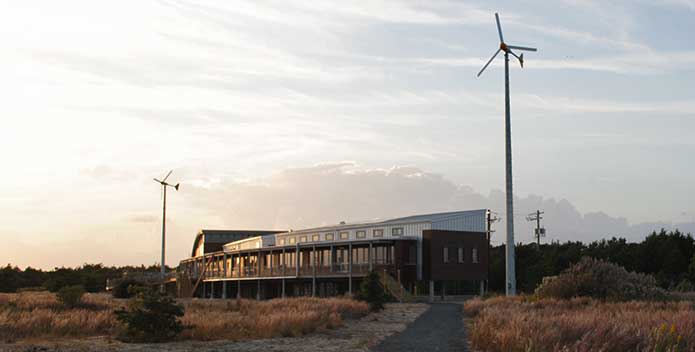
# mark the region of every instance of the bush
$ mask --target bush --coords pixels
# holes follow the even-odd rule
[[[695,291],[695,286],[692,282],[687,279],[683,279],[674,289],[674,291],[681,292],[691,292]]]
[[[152,289],[132,288],[130,289],[136,293],[129,303],[127,309],[120,309],[115,311],[116,319],[120,322],[125,325],[125,332],[120,336],[121,340],[135,342],[161,342],[169,340],[177,336],[182,331],[183,326],[179,318],[184,315],[184,309],[182,305],[177,304],[173,298],[161,294],[157,291]]]
[[[622,267],[612,263],[587,257],[585,257],[557,276],[545,277],[534,293],[540,298],[554,298],[567,299],[581,296],[620,301],[638,299],[662,299],[666,297],[665,291],[656,285],[656,281],[652,276],[633,272],[629,272]]]
[[[360,286],[360,290],[357,295],[357,299],[367,302],[371,311],[377,311],[383,309],[383,304],[389,299],[380,282],[378,274],[374,271],[371,271],[363,281]]]
[[[136,291],[135,288],[140,286],[140,288],[144,287],[141,283],[133,279],[127,278],[119,280],[112,290],[112,296],[115,298],[129,298],[133,297]]]
[[[85,291],[82,285],[74,285],[72,286],[66,286],[60,289],[56,294],[59,301],[65,306],[71,308],[76,306],[81,303]]]

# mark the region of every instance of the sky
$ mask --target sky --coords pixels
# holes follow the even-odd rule
[[[694,179],[695,168],[695,49],[690,45],[695,28],[695,0],[644,1],[339,1],[25,1],[0,1],[0,159],[3,165],[0,186],[0,263],[43,268],[98,263],[113,265],[158,263],[161,237],[161,189],[152,179],[174,169],[170,182],[181,182],[181,190],[167,193],[167,264],[174,265],[189,254],[195,234],[200,228],[288,229],[440,211],[490,208],[504,218],[504,74],[500,57],[479,79],[475,75],[499,45],[493,14],[499,12],[507,44],[539,47],[539,52],[525,54],[525,69],[510,61],[516,239],[524,243],[533,240],[526,214],[539,208],[545,211],[546,241],[593,240],[619,235],[637,241],[656,228],[695,230]],[[493,243],[504,238],[504,219],[496,227]]]

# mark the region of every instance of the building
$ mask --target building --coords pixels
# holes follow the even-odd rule
[[[177,273],[192,283],[188,293],[200,297],[215,297],[219,298],[244,297],[266,298],[303,295],[326,296],[355,292],[362,279],[372,270],[377,272],[385,287],[399,298],[409,295],[427,293],[433,296],[435,284],[443,289],[445,283],[471,282],[482,291],[488,277],[489,211],[483,209],[410,216],[382,221],[351,223],[292,231],[202,230],[196,237],[190,258],[181,261]]]

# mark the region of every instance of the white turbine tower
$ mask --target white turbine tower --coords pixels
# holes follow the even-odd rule
[[[504,51],[505,73],[505,154],[506,184],[506,221],[507,227],[506,250],[506,295],[516,295],[515,264],[515,248],[513,218],[513,194],[512,181],[511,138],[510,107],[509,80],[509,53],[517,58],[523,69],[523,53],[517,56],[511,49],[526,51],[538,51],[535,48],[507,45],[504,41],[498,14],[495,12],[495,16],[500,42],[498,49],[480,71],[477,76],[479,77],[501,51]]]
[[[166,195],[167,187],[173,187],[177,192],[179,188],[179,183],[172,185],[166,182],[166,181],[173,171],[172,169],[161,181],[155,178],[153,180],[161,184],[163,191],[163,211],[162,234],[161,257],[161,261],[160,265],[161,267],[160,272],[162,283],[160,289],[163,293],[165,288],[164,284],[165,274],[165,238],[166,208]]]

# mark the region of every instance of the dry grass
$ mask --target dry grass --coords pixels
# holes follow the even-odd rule
[[[344,318],[356,318],[367,314],[368,308],[366,304],[345,298],[293,298],[257,302],[250,300],[233,301],[211,300],[181,300],[186,312],[182,321],[191,328],[185,330],[179,338],[199,340],[228,339],[238,340],[287,336],[300,336],[320,329],[331,329],[341,326]],[[96,336],[115,336],[119,329],[113,311],[117,308],[124,307],[127,301],[113,298],[104,294],[87,294],[84,298],[84,304],[72,309],[63,307],[57,300],[54,294],[46,292],[24,292],[16,294],[0,294],[0,340],[7,342],[22,340],[37,340],[53,338],[80,338]]]
[[[473,320],[469,335],[473,347],[482,351],[695,351],[695,306],[692,301],[662,302],[635,301],[619,303],[610,303],[598,301],[588,298],[577,298],[569,300],[544,299],[538,300],[522,296],[513,298],[499,297],[486,300],[474,299],[467,302],[464,306],[465,313]]]

